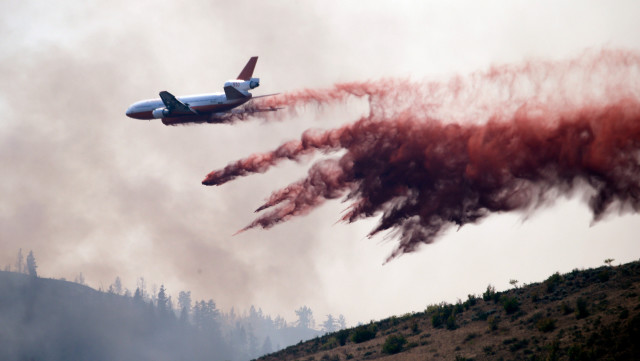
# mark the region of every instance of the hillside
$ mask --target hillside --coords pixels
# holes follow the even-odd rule
[[[296,325],[287,325],[286,321],[263,314],[261,309],[253,307],[242,315],[221,312],[212,301],[196,301],[194,306],[178,310],[173,308],[171,299],[166,297],[162,287],[156,298],[138,290],[133,297],[126,293],[102,292],[76,283],[59,280],[34,277],[25,274],[0,271],[0,360],[62,360],[66,361],[79,360],[219,360],[240,361],[249,359],[318,335],[320,331]]]
[[[404,360],[640,360],[640,262],[633,262],[621,266],[611,267],[607,266],[560,275],[556,273],[543,282],[532,284],[502,292],[496,292],[490,286],[483,295],[471,295],[463,302],[428,306],[424,312],[395,317],[326,335],[260,358],[261,361],[283,360]]]
[[[100,292],[85,286],[65,281],[33,277],[23,274],[0,271],[0,360],[173,360],[179,355],[185,355],[194,360],[211,360],[210,354],[232,355],[230,348],[216,340],[200,340],[200,334],[192,327],[181,323],[175,318],[138,299]]]

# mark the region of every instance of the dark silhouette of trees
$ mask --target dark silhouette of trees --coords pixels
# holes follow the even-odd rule
[[[313,313],[311,309],[305,305],[301,307],[297,310],[295,312],[298,318],[297,325],[298,327],[305,328],[313,328],[315,324],[315,322],[313,318]]]
[[[175,308],[167,289],[163,284],[151,294],[147,294],[147,281],[142,277],[138,278],[134,294],[123,286],[121,278],[117,276],[106,292],[94,290],[86,286],[84,275],[81,271],[75,278],[75,283],[58,280],[36,278],[34,282],[54,283],[54,288],[60,285],[71,292],[54,292],[50,297],[36,290],[21,291],[21,295],[40,295],[34,300],[43,300],[49,297],[54,307],[46,303],[31,305],[33,301],[21,300],[30,310],[27,314],[31,327],[72,330],[68,333],[58,333],[52,342],[66,350],[51,358],[43,358],[43,348],[30,343],[24,349],[37,350],[26,354],[36,356],[17,359],[44,359],[59,360],[78,359],[76,355],[83,355],[82,359],[105,360],[110,359],[135,360],[148,360],[150,355],[166,355],[166,359],[212,360],[240,360],[253,359],[307,339],[319,336],[321,332],[314,329],[315,323],[311,309],[305,305],[296,310],[297,321],[289,324],[280,314],[274,318],[263,313],[262,309],[252,305],[247,311],[237,312],[233,308],[227,313],[221,312],[212,299],[193,302],[189,291],[179,292]],[[16,269],[37,277],[37,264],[32,250],[25,259],[20,248],[15,265]],[[328,333],[340,325],[340,319],[329,315],[327,321],[322,325]],[[46,326],[40,326],[40,322],[54,322]],[[28,279],[26,275],[8,273]],[[46,314],[53,314],[48,318],[40,318]],[[150,347],[154,350],[149,354],[142,354],[149,351]],[[0,347],[0,360],[4,358]],[[85,299],[85,292],[91,296]],[[32,287],[28,283],[23,287]],[[20,311],[15,314],[26,314]]]
[[[265,355],[273,352],[273,349],[270,337],[268,336],[267,336],[262,346],[261,351],[260,351],[262,355]]]
[[[198,329],[212,331],[217,331],[219,328],[219,320],[220,312],[217,310],[215,302],[211,299],[208,301],[197,301],[194,306],[193,319],[195,325]]]
[[[139,287],[137,287],[134,294],[133,299],[134,303],[135,303],[139,304],[144,302],[142,294],[142,292]]]
[[[33,251],[30,251],[28,255],[26,260],[26,264],[27,272],[30,276],[37,277],[37,270],[36,272],[37,267],[34,255],[33,256]]]
[[[337,328],[341,330],[346,328],[346,320],[344,316],[345,315],[340,314],[337,320]]]
[[[183,323],[189,323],[189,314],[191,310],[191,291],[184,292],[186,291],[180,291],[178,298],[178,304],[180,311],[180,321]]]
[[[161,285],[160,289],[157,296],[157,306],[158,310],[161,315],[166,314],[168,306],[168,299],[166,293],[166,291],[164,285]]]
[[[16,264],[16,272],[19,273],[23,273],[24,267],[24,258],[22,253],[22,249],[20,248],[17,255]]]
[[[277,315],[273,322],[276,329],[283,329],[287,327],[287,323],[285,319],[279,315]]]
[[[120,277],[118,276],[117,276],[114,282],[114,283],[109,286],[108,292],[113,294],[120,295],[123,293],[123,289]]]
[[[82,285],[86,285],[84,276],[83,275],[81,271],[76,277],[75,276],[74,282],[79,284]]]
[[[327,318],[322,324],[322,330],[326,333],[330,333],[336,331],[336,320],[331,314],[327,314]]]
[[[147,285],[145,280],[144,277],[140,277],[137,281],[137,288],[139,289],[140,295],[143,300],[146,299],[147,295],[146,294],[146,287]]]

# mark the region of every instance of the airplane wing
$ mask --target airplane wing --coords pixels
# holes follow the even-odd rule
[[[173,95],[167,91],[161,91],[159,94],[165,106],[169,111],[170,113],[175,114],[198,114],[197,112],[184,103],[179,100]]]
[[[260,108],[246,107],[248,108],[230,110],[228,113],[235,114],[251,114],[261,112],[278,111],[276,110],[285,109],[282,107],[278,107]]]
[[[275,93],[271,94],[263,95],[256,96],[252,96],[252,100],[253,99],[259,98],[273,96],[281,94],[279,93]]]

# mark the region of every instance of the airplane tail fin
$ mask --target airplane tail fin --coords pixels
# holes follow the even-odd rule
[[[250,80],[253,74],[258,58],[257,56],[253,56],[255,57],[251,57],[239,75],[238,75],[237,79],[244,80]]]

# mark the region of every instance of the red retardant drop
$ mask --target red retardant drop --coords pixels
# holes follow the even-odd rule
[[[298,215],[304,215],[327,200],[343,197],[351,203],[342,220],[346,222],[381,215],[379,223],[368,235],[390,230],[400,240],[390,259],[403,253],[415,251],[419,245],[432,242],[449,227],[473,223],[494,213],[531,210],[561,195],[568,195],[578,189],[590,191],[589,205],[596,221],[612,209],[639,212],[640,205],[640,56],[622,51],[604,51],[563,62],[527,62],[522,65],[500,67],[447,82],[415,83],[402,80],[341,84],[332,89],[294,92],[263,100],[266,106],[300,107],[309,104],[329,106],[354,96],[369,101],[369,114],[351,124],[327,131],[306,131],[299,140],[290,141],[270,152],[252,155],[209,174],[202,184],[219,186],[240,176],[264,172],[283,159],[298,159],[304,154],[345,150],[342,156],[318,161],[310,167],[307,177],[274,192],[255,212],[266,211],[242,230],[258,227],[267,228]]]

